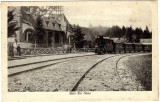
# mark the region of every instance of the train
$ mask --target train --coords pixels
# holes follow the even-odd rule
[[[151,52],[152,50],[152,44],[150,43],[135,43],[121,42],[117,42],[112,39],[112,38],[100,36],[96,38],[95,41],[95,53],[99,54],[112,53],[124,53],[139,52]]]

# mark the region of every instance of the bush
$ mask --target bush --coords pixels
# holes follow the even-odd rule
[[[128,59],[128,61],[127,65],[130,69],[133,75],[135,75],[137,79],[145,89],[145,90],[150,91],[152,90],[152,55],[146,55],[144,56],[132,57]]]

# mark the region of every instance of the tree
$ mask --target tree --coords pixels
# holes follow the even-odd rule
[[[122,36],[126,36],[126,29],[123,25],[122,29],[121,34],[122,32]]]
[[[140,39],[142,39],[143,33],[143,31],[141,27],[139,29]]]
[[[134,35],[132,35],[133,42],[139,43],[141,38],[142,38],[142,36],[143,32],[141,28],[136,28],[134,31]]]
[[[134,42],[132,41],[133,39],[133,35],[134,31],[132,27],[132,26],[128,27],[127,28],[126,33],[128,42]]]
[[[152,36],[152,32],[149,32],[148,26],[146,26],[146,30],[145,28],[143,35],[143,38],[151,38]]]
[[[14,9],[10,11],[8,11],[8,37],[10,37],[14,35],[16,38],[16,31],[20,29],[21,28],[17,26],[18,22],[15,20],[14,19],[15,15],[12,13],[16,10]]]
[[[119,38],[123,36],[123,34],[122,30],[119,26],[115,25],[117,26],[114,26],[110,27],[105,29],[107,29],[104,35],[106,36],[113,37],[118,37]]]
[[[43,40],[45,32],[45,30],[43,26],[43,21],[41,17],[39,17],[41,16],[37,17],[36,22],[36,26],[34,27],[35,29],[34,38],[36,43],[38,44],[42,44],[44,40]]]
[[[73,40],[75,44],[76,48],[83,48],[85,42],[84,37],[85,34],[83,34],[81,28],[77,25],[76,27],[74,24],[74,35]]]
[[[54,11],[58,11],[56,10],[60,8],[59,6],[29,6],[27,11],[25,11],[26,13],[32,16],[36,19],[37,19],[37,17],[49,16],[48,17],[52,16],[52,14]]]

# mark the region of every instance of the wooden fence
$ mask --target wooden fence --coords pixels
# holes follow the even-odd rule
[[[59,54],[70,53],[74,53],[89,52],[94,52],[94,48],[87,48],[83,49],[85,48],[77,49],[64,49],[63,47],[60,47],[56,48],[21,48],[21,54],[24,55],[33,55],[48,54]]]

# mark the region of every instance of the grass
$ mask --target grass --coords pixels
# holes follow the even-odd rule
[[[143,55],[145,56],[140,56],[130,57],[127,62],[127,66],[129,67],[132,72],[132,74],[136,76],[136,80],[140,82],[143,87],[144,87],[146,91],[151,91],[152,89],[152,55]]]

